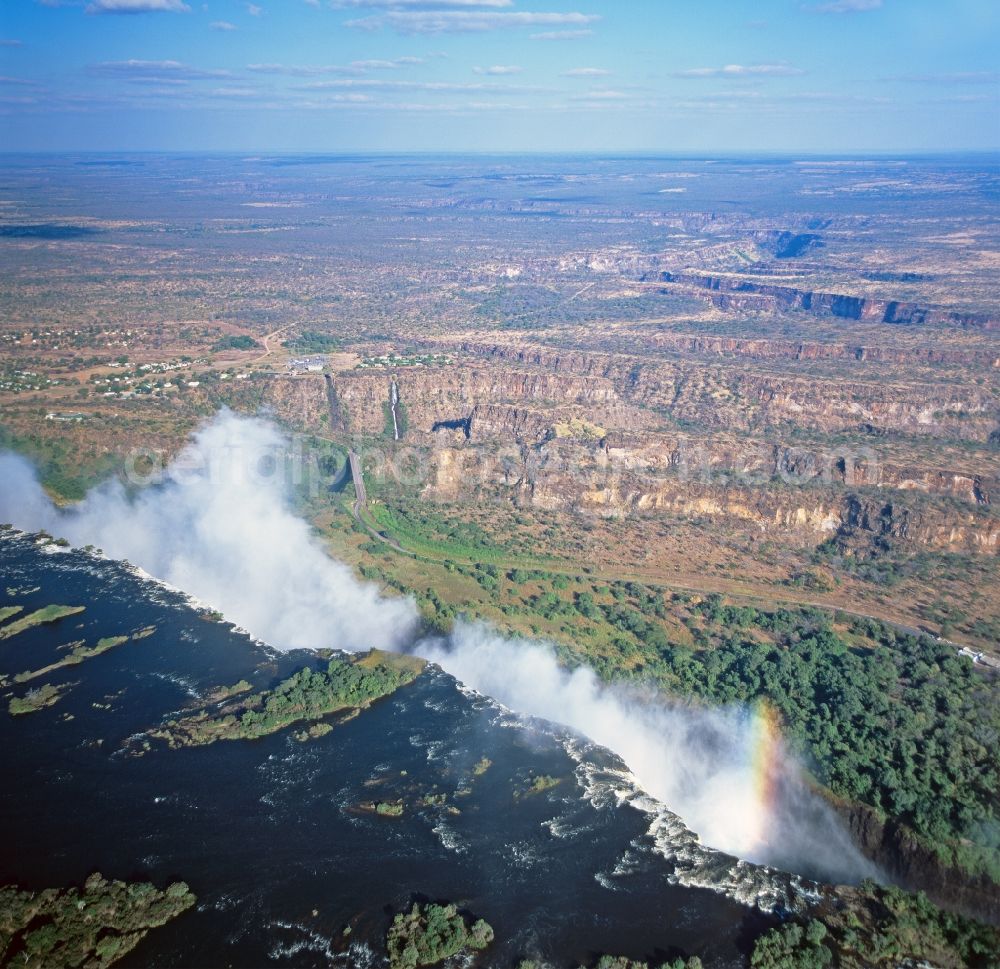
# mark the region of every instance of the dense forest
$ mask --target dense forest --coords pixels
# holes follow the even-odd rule
[[[936,908],[923,893],[911,894],[894,887],[884,887],[867,881],[857,889],[844,889],[835,903],[827,902],[820,906],[819,917],[798,916],[756,939],[750,962],[752,969],[820,969],[829,965],[842,969],[896,969],[900,966],[925,965],[990,969],[996,966],[996,955],[1000,948],[1000,930]]]
[[[747,607],[726,606],[712,597],[699,606],[711,623],[730,631],[716,648],[691,649],[665,644],[643,670],[672,692],[724,704],[767,699],[782,716],[785,733],[807,757],[818,780],[839,796],[868,804],[906,823],[947,861],[1000,878],[1000,707],[996,683],[985,678],[950,645],[902,633],[870,620],[855,620],[852,640],[833,631],[830,616],[801,610],[766,612]]]
[[[818,781],[840,797],[870,805],[883,816],[902,820],[945,862],[1000,879],[1000,694],[997,682],[946,643],[908,634],[873,620],[837,616],[815,609],[762,610],[747,606],[726,605],[720,596],[708,596],[687,608],[686,621],[693,635],[693,646],[675,644],[656,620],[674,606],[658,590],[625,582],[610,603],[599,604],[586,592],[574,595],[575,608],[585,617],[599,617],[619,631],[617,656],[587,654],[562,646],[570,663],[586,658],[606,679],[651,681],[671,695],[719,704],[768,702],[780,713],[785,734],[807,762]]]

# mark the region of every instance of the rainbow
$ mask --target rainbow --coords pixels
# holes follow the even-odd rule
[[[778,712],[767,700],[761,700],[753,710],[749,751],[754,803],[754,813],[757,845],[764,845],[768,840],[768,828],[778,796],[778,785],[783,757],[783,746],[780,726],[781,722]]]

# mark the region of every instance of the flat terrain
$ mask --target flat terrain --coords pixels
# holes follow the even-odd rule
[[[764,603],[816,603],[886,619],[989,652],[1000,639],[995,500],[1000,479],[1000,249],[995,168],[984,158],[700,160],[696,159],[506,158],[496,164],[460,158],[233,157],[46,158],[8,157],[0,197],[0,436],[36,461],[52,494],[70,501],[110,473],[146,480],[218,406],[271,414],[319,451],[306,493],[308,512],[336,552],[411,592],[434,588],[444,610],[469,609],[498,619],[511,603],[503,590],[467,589],[448,565],[537,568],[746,597]],[[361,529],[341,491],[349,448],[366,470]]]

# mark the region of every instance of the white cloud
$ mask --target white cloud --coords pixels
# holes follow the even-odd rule
[[[263,8],[258,5],[251,3],[247,3],[247,11],[249,15],[255,17],[259,17],[263,12]]]
[[[0,97],[0,104],[9,105],[33,105],[39,103],[36,97],[27,95],[21,96],[4,95]]]
[[[238,29],[235,24],[225,21],[215,21],[209,24],[210,28],[217,31],[228,32],[234,31]]]
[[[585,94],[574,95],[571,100],[578,101],[618,101],[627,99],[631,96],[625,92],[616,90],[600,89],[596,89],[590,91]]]
[[[474,73],[481,75],[501,76],[510,75],[515,75],[523,72],[524,68],[520,66],[512,65],[493,65],[495,66],[483,67],[478,66],[473,68]]]
[[[222,78],[230,76],[229,71],[198,69],[174,60],[154,61],[131,59],[126,61],[104,62],[88,67],[91,73],[125,78],[146,80],[151,79],[169,83],[179,81]]]
[[[352,79],[318,81],[302,86],[300,90],[320,90],[351,89],[438,92],[444,93],[465,92],[491,93],[536,92],[542,89],[521,85],[498,84],[486,82],[468,83],[440,82],[427,82],[375,79]]]
[[[562,76],[571,77],[582,77],[586,78],[610,76],[612,72],[606,69],[590,67],[580,67],[571,69],[563,72]]]
[[[407,66],[421,65],[425,62],[423,58],[410,56],[406,56],[394,59],[378,59],[356,60],[351,62],[349,66],[352,68],[364,71],[371,70],[392,70]]]
[[[601,19],[599,15],[585,14],[577,12],[558,13],[540,12],[501,12],[438,10],[391,10],[385,13],[346,22],[345,26],[371,31],[388,28],[404,34],[471,33],[529,26],[583,25],[595,22]]]
[[[155,86],[160,86],[173,89],[190,86],[190,80],[183,77],[156,75],[138,75],[126,77],[126,80],[133,84],[145,86],[151,88]]]
[[[295,76],[312,76],[335,73],[357,73],[347,66],[339,65],[309,66],[286,65],[279,63],[254,63],[247,65],[247,70],[256,73]]]
[[[231,98],[242,99],[259,97],[261,92],[253,88],[239,87],[224,87],[222,88],[217,88],[207,92],[209,96],[220,98]]]
[[[990,94],[966,94],[964,95],[956,95],[934,99],[934,103],[951,103],[958,104],[981,103],[997,103],[1000,99],[996,95]]]
[[[881,8],[884,0],[830,0],[830,2],[822,3],[811,8],[819,12],[840,14],[844,13],[863,12]]]
[[[552,42],[568,40],[578,40],[587,38],[593,36],[594,31],[590,29],[579,29],[577,30],[570,30],[550,31],[531,34],[528,38],[533,41]]]
[[[151,12],[189,12],[191,8],[181,0],[94,0],[86,8],[87,14],[135,14]]]
[[[401,57],[393,60],[373,59],[357,60],[345,65],[286,65],[278,63],[261,63],[248,65],[247,69],[256,73],[306,77],[336,74],[345,75],[361,75],[373,70],[393,70],[425,63],[424,58],[414,57]]]
[[[673,77],[690,78],[752,76],[799,76],[805,74],[804,70],[783,64],[769,64],[747,65],[731,64],[720,67],[708,67],[696,68],[674,72]]]
[[[492,9],[513,7],[513,0],[331,0],[330,6],[335,9],[367,9],[431,11],[445,9],[477,9],[487,8]]]
[[[887,80],[897,80],[901,81],[952,84],[995,84],[1000,83],[1000,71],[985,71],[968,71],[948,73],[908,75],[890,78]]]

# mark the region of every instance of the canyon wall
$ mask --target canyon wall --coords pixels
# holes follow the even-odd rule
[[[659,281],[695,291],[706,290],[711,301],[723,309],[777,311],[799,310],[848,320],[903,325],[940,325],[987,330],[1000,329],[1000,317],[983,313],[956,312],[905,301],[821,292],[746,280],[737,277],[705,275],[695,273],[663,271]],[[739,302],[749,296],[750,302]]]
[[[437,501],[479,500],[488,496],[540,509],[585,512],[601,515],[657,514],[688,519],[718,519],[765,534],[794,536],[802,544],[815,544],[835,535],[891,539],[941,551],[965,551],[995,554],[1000,546],[1000,519],[982,504],[941,501],[911,501],[887,483],[885,495],[865,486],[854,489],[823,476],[773,477],[757,468],[748,482],[719,473],[689,473],[681,463],[671,467],[671,452],[663,452],[659,467],[620,449],[589,448],[557,438],[538,448],[481,448],[474,445],[435,448],[429,455],[429,475],[421,493]],[[973,481],[966,485],[973,494]]]
[[[945,385],[940,388],[814,381],[702,365],[642,363],[621,355],[464,344],[464,352],[488,359],[489,365],[356,371],[326,376],[259,376],[252,381],[265,408],[293,427],[370,447],[393,448],[385,430],[391,380],[396,379],[407,430],[397,447],[416,447],[426,457],[420,492],[434,501],[461,501],[477,496],[525,504],[540,509],[583,511],[601,515],[649,514],[688,519],[708,517],[761,533],[788,535],[803,543],[817,543],[833,535],[891,539],[938,550],[995,553],[1000,542],[1000,521],[990,506],[1000,483],[995,473],[883,457],[878,448],[879,434],[960,432],[980,439],[996,426],[996,408],[986,391]],[[806,426],[822,432],[812,443],[795,444],[780,440],[787,428]],[[869,433],[846,439],[822,435],[859,428]],[[770,427],[768,439],[745,433]]]
[[[997,430],[1000,413],[996,398],[988,389],[967,385],[935,383],[891,383],[857,379],[836,380],[754,372],[703,361],[642,361],[639,357],[545,348],[520,348],[507,345],[466,341],[460,345],[462,352],[491,360],[537,367],[554,374],[571,374],[609,381],[622,399],[673,418],[709,428],[749,430],[793,424],[825,433],[852,432],[898,432],[985,441]]]

